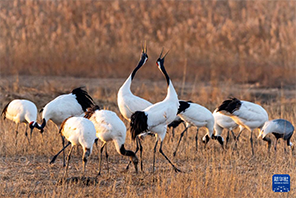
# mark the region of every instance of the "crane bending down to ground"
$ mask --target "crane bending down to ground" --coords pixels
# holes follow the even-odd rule
[[[266,121],[260,132],[258,138],[262,138],[263,140],[268,142],[268,152],[270,152],[271,140],[270,138],[266,137],[269,133],[271,133],[275,136],[276,140],[275,139],[274,148],[276,152],[277,146],[277,142],[279,138],[281,138],[287,142],[287,146],[289,146],[293,151],[294,147],[291,141],[290,140],[293,134],[294,130],[294,126],[289,121],[282,119],[276,119],[274,120]]]
[[[102,153],[105,146],[106,157],[108,170],[109,168],[108,163],[107,144],[106,146],[107,142],[112,141],[113,141],[114,144],[117,152],[121,155],[129,157],[130,159],[133,163],[135,167],[136,172],[138,171],[137,167],[138,161],[138,159],[133,151],[127,150],[125,149],[126,129],[125,125],[124,124],[118,116],[114,112],[107,110],[100,110],[100,108],[96,105],[91,108],[88,108],[85,117],[92,121],[95,127],[96,131],[96,135],[103,143],[100,150],[99,170],[98,175],[102,174],[101,173],[101,171]]]
[[[54,156],[50,163],[54,163],[55,160],[58,155],[67,147],[71,144],[71,148],[68,155],[67,160],[67,165],[66,163],[64,178],[66,178],[70,159],[73,148],[76,145],[81,145],[83,149],[83,153],[82,160],[83,165],[82,174],[84,174],[85,168],[88,158],[90,155],[92,151],[93,145],[96,139],[96,131],[93,123],[89,120],[83,117],[72,117],[68,118],[62,123],[59,131],[61,135],[65,137],[69,142],[65,147]]]
[[[59,129],[64,120],[72,116],[79,116],[83,114],[86,110],[87,108],[93,106],[94,102],[90,95],[84,90],[80,87],[75,89],[70,93],[68,94],[64,94],[57,97],[53,100],[46,104],[44,108],[40,111],[42,111],[42,120],[41,129],[42,131],[50,119],[51,120],[56,124],[56,125]],[[63,152],[63,164],[65,167],[65,156]],[[62,135],[62,142],[64,148],[64,139]]]
[[[15,99],[8,103],[4,108],[1,114],[2,115],[4,120],[7,118],[7,119],[11,120],[16,123],[15,140],[15,144],[17,144],[17,142],[18,128],[20,123],[25,123],[26,127],[25,134],[29,143],[29,139],[27,131],[28,127],[30,128],[30,135],[32,138],[32,133],[34,128],[37,127],[35,128],[41,129],[40,125],[36,122],[37,120],[37,109],[36,105],[32,102],[28,100],[20,99]]]
[[[181,119],[185,121],[186,125],[186,127],[181,134],[177,146],[175,150],[174,155],[175,156],[179,145],[184,134],[188,129],[188,128],[192,126],[196,126],[197,130],[195,138],[196,146],[196,150],[198,147],[198,131],[200,127],[205,127],[207,131],[207,133],[202,139],[203,143],[206,145],[210,139],[210,138],[218,140],[222,147],[223,149],[223,145],[224,139],[220,136],[213,135],[214,127],[214,117],[211,111],[210,111],[206,108],[198,104],[194,103],[190,101],[185,101],[179,100],[180,105],[177,114],[179,115]]]
[[[237,124],[241,126],[240,131],[237,137],[237,141],[244,128],[248,129],[251,133],[250,138],[251,147],[252,151],[252,155],[254,155],[253,138],[252,139],[253,131],[253,130],[257,128],[261,129],[266,121],[268,121],[268,115],[265,109],[259,105],[251,102],[245,101],[241,101],[236,98],[231,98],[233,99],[226,100],[219,106],[217,111],[223,113],[223,114],[231,117]]]

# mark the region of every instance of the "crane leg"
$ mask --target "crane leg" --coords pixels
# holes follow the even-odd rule
[[[227,132],[226,142],[225,146],[226,148],[229,141],[229,129]]]
[[[197,152],[198,150],[198,133],[199,129],[197,129],[195,138],[196,150]]]
[[[98,138],[94,140],[96,141],[94,142],[98,150],[99,150],[98,142]]]
[[[141,163],[140,161],[141,169],[142,172],[143,170],[143,163],[142,156],[143,148],[141,144],[141,141],[138,137],[137,140],[138,138],[138,142],[140,153],[140,159]]]
[[[173,126],[172,129],[171,133],[173,133],[170,135],[170,139],[168,139],[168,144],[170,140],[172,143],[175,137],[175,129]]]
[[[175,128],[173,126],[172,131],[172,138],[171,138],[172,140],[175,136]]]
[[[274,143],[274,149],[276,153],[277,150],[277,143],[278,139],[276,139]]]
[[[239,138],[241,134],[243,132],[243,130],[240,131],[239,134],[235,137],[234,133],[233,133],[234,139],[235,139],[235,145],[234,145],[234,148],[236,149],[237,148],[237,143],[239,141]],[[233,132],[233,131],[232,131]]]
[[[101,175],[101,171],[102,157],[102,153],[104,148],[106,144],[106,142],[104,142],[100,149],[100,153],[99,164],[99,171],[97,175],[97,176]]]
[[[105,152],[107,164],[107,171],[109,175],[109,156],[107,150],[107,143],[105,146]]]
[[[65,151],[63,151],[63,167],[65,167]],[[65,144],[65,140],[63,136],[61,134],[63,149],[65,147],[64,144]]]
[[[54,163],[58,155],[66,149],[64,148],[66,148],[72,143],[70,142],[64,147],[54,156],[50,162],[50,164]]]
[[[17,141],[18,131],[19,123],[17,123],[15,133],[15,145],[17,145]]]
[[[158,136],[157,139],[155,143],[153,157],[153,171],[151,172],[154,172],[155,166],[155,155],[158,142]]]
[[[64,181],[67,175],[68,168],[70,159],[71,153],[73,149],[73,147],[72,145],[67,158],[67,163],[65,168]]]
[[[172,166],[176,173],[177,172],[182,172],[177,168],[175,166],[168,158],[163,152],[162,149],[162,142],[161,140],[159,151],[165,158]]]
[[[275,155],[275,159],[274,159],[276,163],[277,153],[277,143],[278,139],[275,139],[274,145]]]
[[[83,164],[82,177],[84,176],[86,164],[87,164],[89,153],[90,155],[90,149],[86,149],[84,153],[83,152],[83,157],[82,158]]]
[[[243,131],[244,130],[240,131],[237,137],[236,138],[237,141],[239,141],[239,138],[241,134]]]
[[[30,143],[29,137],[27,132],[28,128],[28,124],[27,126],[26,124],[25,135],[27,139],[29,145]]]
[[[173,154],[173,156],[176,156],[176,153],[178,148],[183,136],[185,135],[183,134],[187,131],[188,127],[186,127],[183,131],[180,136],[180,138],[177,145],[175,150]]]
[[[252,155],[254,155],[254,151],[253,140],[252,136],[253,134],[253,129],[251,132],[250,140],[252,152]]]
[[[235,140],[236,142],[237,138],[234,133],[232,129],[231,131],[234,141]]]

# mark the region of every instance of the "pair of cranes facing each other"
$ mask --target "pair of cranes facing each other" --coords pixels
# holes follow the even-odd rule
[[[137,71],[145,64],[148,59],[147,48],[145,53],[144,47],[143,49],[140,60],[136,68],[135,68],[119,90],[117,98],[119,109],[124,118],[130,122],[131,126],[132,137],[136,140],[136,146],[137,144],[136,153],[139,149],[140,151],[141,171],[142,169],[142,150],[143,150],[139,136],[149,134],[155,134],[157,139],[154,149],[154,157],[155,155],[158,138],[161,141],[160,152],[168,161],[173,167],[175,171],[179,171],[162,152],[162,143],[166,130],[166,126],[172,122],[179,116],[171,118],[172,115],[176,115],[176,113],[170,114],[170,118],[161,121],[157,120],[159,115],[160,118],[168,115],[166,108],[169,107],[170,101],[178,98],[170,79],[163,65],[165,56],[161,58],[162,52],[157,62],[158,67],[165,77],[167,82],[168,88],[167,97],[159,104],[152,105],[152,103],[133,94],[130,89],[132,81],[134,78]],[[177,100],[178,101],[174,101],[173,105],[177,105],[179,113],[183,115],[183,119],[186,120],[186,128],[179,141],[179,144],[183,135],[192,124],[199,127],[206,126],[208,131],[208,133],[203,138],[203,142],[206,144],[213,136],[213,123],[214,125],[213,117],[211,113],[207,119],[199,122],[199,120],[194,119],[193,111],[197,109],[207,109],[197,104]],[[223,139],[221,136],[217,138],[221,145],[223,145]],[[187,106],[182,105],[186,102]],[[157,130],[155,126],[160,127]],[[153,172],[154,170],[154,162],[153,164]]]
[[[164,65],[164,61],[166,54],[162,57],[163,50],[156,62],[158,69],[162,72],[166,79],[167,83],[167,94],[166,98],[162,101],[153,105],[153,104],[146,100],[134,95],[130,89],[132,81],[134,78],[137,71],[145,64],[148,59],[147,50],[147,46],[145,51],[144,46],[143,48],[140,60],[136,68],[132,72],[125,82],[120,88],[118,92],[117,98],[118,104],[119,109],[124,118],[130,122],[132,139],[137,141],[136,142],[137,147],[135,153],[140,150],[141,171],[143,170],[142,155],[143,148],[139,136],[148,134],[153,134],[156,136],[156,140],[154,148],[153,167],[153,172],[155,168],[155,157],[156,147],[160,139],[160,146],[159,151],[172,166],[176,172],[180,171],[168,158],[162,151],[162,144],[166,133],[166,129],[168,124],[173,121],[177,112],[179,105],[178,98],[172,83],[165,69]],[[127,170],[129,166],[128,163]]]

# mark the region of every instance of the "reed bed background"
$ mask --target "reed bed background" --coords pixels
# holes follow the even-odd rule
[[[0,62],[1,75],[15,74],[24,75],[49,75],[89,77],[125,77],[135,65],[140,53],[142,44],[147,40],[150,62],[154,62],[163,47],[171,53],[166,62],[172,78],[182,78],[185,70],[186,80],[208,81],[215,84],[221,81],[232,81],[236,83],[258,83],[263,86],[279,87],[284,84],[295,84],[296,69],[295,64],[296,51],[295,28],[295,1],[214,1],[167,1],[163,0],[141,1],[91,1],[69,0],[65,1],[17,0],[10,1],[4,0],[0,2]],[[157,70],[148,70],[139,77],[148,78],[155,78]]]

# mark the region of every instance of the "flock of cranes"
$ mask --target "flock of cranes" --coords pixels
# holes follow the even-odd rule
[[[271,139],[266,136],[271,133],[276,137],[275,146],[276,151],[277,139],[282,138],[287,141],[287,145],[293,150],[293,145],[290,140],[295,128],[289,121],[282,119],[277,119],[268,121],[268,114],[261,106],[253,103],[232,98],[224,101],[213,113],[206,108],[198,104],[188,101],[179,100],[171,80],[165,68],[164,63],[167,53],[162,57],[163,50],[156,62],[158,68],[165,78],[167,85],[167,94],[164,100],[154,104],[133,94],[130,88],[137,71],[148,61],[147,46],[142,52],[140,60],[138,64],[118,91],[117,98],[119,110],[122,115],[130,124],[130,130],[132,139],[136,141],[136,151],[126,150],[125,145],[127,128],[121,119],[112,111],[100,109],[95,103],[92,98],[86,91],[81,88],[77,88],[68,94],[61,95],[46,104],[42,110],[42,120],[41,124],[37,124],[37,108],[35,104],[30,101],[26,100],[15,99],[5,106],[2,112],[3,117],[11,120],[16,123],[16,133],[15,138],[17,141],[18,128],[19,124],[23,123],[27,124],[25,135],[30,142],[27,130],[30,127],[32,137],[33,128],[37,128],[42,133],[50,119],[58,128],[62,138],[63,148],[52,159],[50,163],[54,163],[58,155],[63,152],[63,163],[66,167],[64,177],[66,177],[72,150],[75,145],[81,145],[83,149],[83,154],[82,161],[83,167],[82,171],[84,175],[85,166],[93,148],[93,144],[100,140],[102,143],[100,150],[99,167],[98,175],[101,174],[102,153],[105,147],[106,158],[108,163],[107,142],[113,141],[116,150],[119,154],[129,157],[130,161],[127,166],[127,170],[132,162],[137,173],[138,171],[138,159],[136,155],[140,149],[140,163],[141,171],[143,171],[143,160],[142,155],[143,149],[141,136],[150,135],[155,136],[155,143],[153,153],[153,172],[155,169],[155,155],[158,143],[160,144],[159,151],[177,173],[180,171],[163,152],[162,148],[164,139],[166,135],[168,126],[174,129],[182,122],[186,128],[182,132],[173,155],[175,156],[179,145],[185,132],[192,126],[198,127],[195,138],[197,150],[198,146],[198,132],[199,128],[204,127],[207,132],[201,141],[206,145],[211,139],[216,140],[221,146],[223,150],[225,146],[223,137],[221,136],[223,129],[227,129],[226,145],[229,139],[229,130],[237,142],[244,128],[250,131],[250,140],[252,151],[254,155],[253,138],[253,130],[257,128],[261,130],[258,137],[267,142],[269,152],[271,144]],[[66,164],[64,149],[71,145]],[[236,137],[233,130],[239,126],[239,133]],[[68,143],[65,147],[65,137]]]

